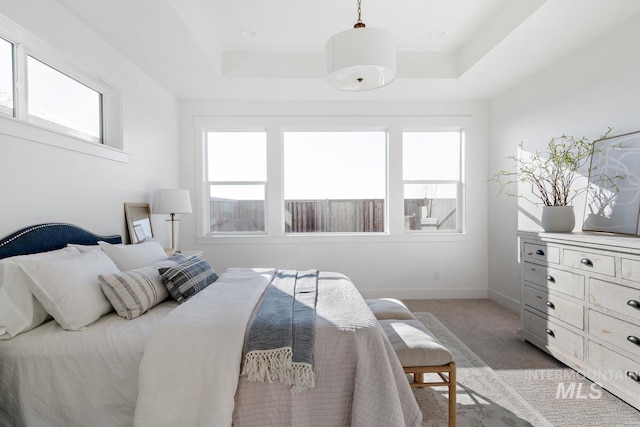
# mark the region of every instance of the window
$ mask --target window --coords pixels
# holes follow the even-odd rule
[[[43,124],[92,142],[102,143],[102,124],[101,115],[102,95],[98,92],[75,80],[29,55],[27,61],[27,99],[28,119],[33,122]]]
[[[385,232],[386,160],[387,135],[385,131],[317,132],[297,132],[287,131],[283,133],[284,164],[283,168],[284,180],[285,233],[326,233]]]
[[[309,241],[414,241],[438,239],[447,240],[466,239],[464,196],[466,190],[464,161],[466,129],[473,131],[473,120],[467,117],[377,116],[231,116],[193,117],[199,147],[197,151],[196,176],[202,181],[197,190],[201,202],[198,210],[197,235],[203,242],[270,242],[295,243]]]
[[[450,132],[403,132],[403,167],[405,231],[460,231],[461,156],[461,147],[462,133],[458,131]]]
[[[0,126],[5,134],[24,140],[35,141],[60,148],[127,163],[130,155],[125,151],[122,128],[122,97],[119,89],[85,66],[83,56],[76,60],[64,56],[48,43],[8,20],[2,19],[0,31]]]
[[[13,116],[14,107],[13,82],[13,45],[0,37],[0,113],[4,113]]]
[[[257,233],[266,231],[266,189],[267,181],[266,166],[266,132],[216,132],[207,132],[206,144],[207,158],[207,178],[209,189],[210,233]]]

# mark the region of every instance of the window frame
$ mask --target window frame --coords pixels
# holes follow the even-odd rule
[[[465,207],[465,146],[468,130],[474,126],[473,116],[386,116],[382,115],[362,116],[297,115],[222,115],[193,115],[193,126],[196,160],[195,178],[196,182],[196,243],[201,244],[274,244],[379,242],[452,241],[470,241],[470,236],[466,226]],[[387,192],[385,200],[385,233],[285,233],[284,224],[283,131],[348,131],[383,130],[387,131]],[[214,235],[207,233],[207,219],[209,214],[206,201],[208,193],[205,171],[206,165],[205,157],[206,131],[248,131],[256,129],[267,129],[267,229],[264,235],[242,235],[238,234]],[[404,233],[404,198],[402,168],[402,135],[403,131],[460,131],[462,137],[460,158],[461,162],[458,217],[459,231],[445,231],[434,233]]]
[[[89,142],[99,144],[105,144],[104,135],[104,116],[103,109],[105,97],[103,93],[99,90],[76,77],[62,71],[49,63],[44,61],[28,52],[25,52],[26,67],[25,78],[24,82],[27,82],[29,77],[28,63],[30,58],[36,61],[75,82],[82,85],[98,94],[98,120],[99,134],[96,138],[78,130],[59,123],[42,118],[29,112],[29,94],[30,88],[28,83],[24,84],[24,94],[21,100],[24,104],[24,119],[30,123],[64,134]]]
[[[404,187],[407,184],[452,184],[456,185],[456,230],[445,230],[441,231],[435,230],[407,230],[403,228],[404,234],[437,234],[450,232],[453,233],[462,233],[464,229],[463,192],[464,187],[462,177],[463,177],[464,155],[464,129],[446,130],[441,129],[435,130],[431,129],[427,130],[403,129],[402,134],[412,132],[418,133],[439,132],[454,132],[459,133],[459,138],[458,142],[459,146],[459,156],[457,160],[458,166],[458,180],[443,180],[439,179],[423,180],[403,179],[403,201],[405,200]],[[404,148],[404,139],[403,141],[403,150]]]
[[[122,111],[122,95],[118,88],[91,70],[72,60],[38,37],[20,27],[10,20],[0,15],[0,37],[13,45],[13,115],[0,111],[0,124],[4,134],[15,137],[125,163],[129,162],[129,153],[124,150]],[[27,61],[28,55],[37,60],[100,94],[100,121],[101,133],[100,142],[92,141],[77,134],[73,129],[28,115],[27,100]]]
[[[346,130],[342,129],[325,128],[310,130],[305,128],[304,130],[291,128],[281,129],[282,137],[280,143],[282,147],[283,161],[281,172],[283,176],[281,185],[283,189],[282,208],[286,216],[286,199],[284,195],[285,180],[284,171],[285,166],[284,161],[284,134],[288,132],[295,133],[312,133],[314,132],[321,133],[325,132],[330,133],[367,132],[379,132],[384,133],[385,141],[384,153],[385,159],[384,161],[385,165],[384,178],[385,182],[384,195],[384,206],[383,213],[384,219],[382,225],[384,231],[352,232],[304,232],[286,231],[286,225],[283,217],[283,223],[284,235],[377,235],[384,235],[388,234],[389,221],[388,220],[388,197],[389,193],[388,184],[389,158],[388,160],[389,134],[388,129],[363,129],[355,128]]]
[[[212,236],[255,236],[266,235],[268,231],[269,217],[269,212],[267,196],[268,192],[268,179],[264,181],[222,181],[210,180],[208,174],[208,163],[209,155],[208,150],[209,146],[208,141],[208,134],[218,132],[261,132],[265,133],[265,155],[267,163],[265,166],[268,174],[268,137],[266,129],[216,129],[203,132],[204,146],[204,159],[205,165],[204,170],[207,192],[210,196],[210,190],[213,185],[263,185],[265,194],[264,207],[264,217],[265,231],[245,231],[223,232],[215,232],[211,231],[211,224],[209,223],[207,235]],[[211,203],[209,198],[209,203],[205,203],[206,207],[206,218],[211,218]]]
[[[0,35],[0,39],[5,42],[9,44],[11,49],[11,81],[12,85],[11,89],[12,103],[11,111],[4,111],[3,109],[7,107],[0,106],[0,116],[12,117],[15,115],[16,107],[16,83],[15,85],[16,77],[16,59],[15,61],[16,53],[16,48],[15,43],[5,38]]]

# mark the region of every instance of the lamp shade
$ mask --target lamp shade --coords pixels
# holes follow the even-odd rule
[[[326,82],[336,89],[348,91],[364,91],[378,88],[388,85],[396,78],[396,56],[393,38],[391,34],[381,29],[362,27],[348,30],[336,34],[326,42],[325,49],[327,72]]]
[[[154,191],[153,197],[152,212],[156,214],[184,214],[192,212],[189,190],[183,189],[160,189]]]

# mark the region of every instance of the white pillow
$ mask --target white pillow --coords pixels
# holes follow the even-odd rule
[[[29,284],[31,280],[22,270],[16,261],[23,260],[52,260],[68,258],[80,255],[76,248],[64,248],[62,249],[29,255],[14,256],[0,260],[0,325],[5,327],[5,333],[0,335],[0,339],[9,339],[22,332],[28,331],[42,324],[49,315],[43,306],[32,294]]]
[[[20,260],[18,263],[31,279],[31,290],[45,308],[64,329],[71,330],[83,330],[88,325],[112,310],[112,306],[102,292],[98,278],[99,274],[111,274],[119,271],[116,265],[101,251],[89,251],[72,258],[49,261]]]
[[[74,244],[70,243],[66,245],[68,246],[66,247],[71,247],[75,248],[80,252],[82,253],[91,251],[96,250],[101,250],[101,248],[98,244],[94,245],[90,245]]]
[[[132,270],[144,267],[166,259],[168,256],[160,243],[154,239],[146,239],[143,243],[126,245],[120,244],[112,244],[102,241],[98,242],[101,248],[118,267],[122,271]]]

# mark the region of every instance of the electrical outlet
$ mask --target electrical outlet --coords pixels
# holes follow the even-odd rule
[[[434,280],[440,280],[440,272],[436,271],[435,270],[433,276]]]

